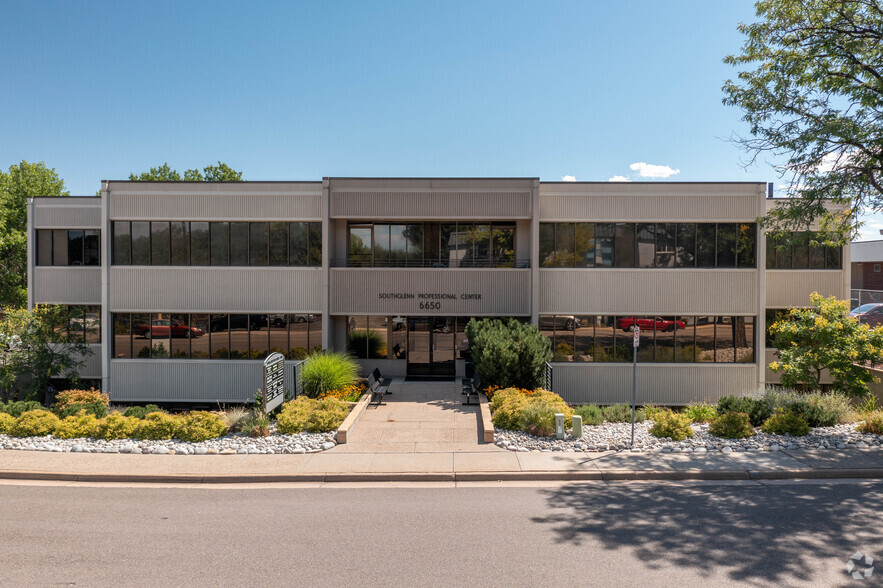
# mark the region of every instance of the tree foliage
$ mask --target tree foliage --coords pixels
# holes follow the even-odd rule
[[[50,379],[59,377],[75,380],[87,357],[93,353],[83,341],[82,331],[71,331],[68,327],[67,307],[52,305],[38,305],[31,311],[21,308],[6,307],[0,325],[0,351],[3,355],[2,367],[0,367],[0,382],[4,391],[11,390],[20,398],[31,400],[41,399],[47,389]]]
[[[723,103],[741,108],[752,135],[735,139],[751,156],[752,163],[762,154],[770,154],[778,162],[777,169],[789,184],[789,199],[763,219],[769,229],[780,232],[805,229],[817,219],[825,242],[849,241],[860,224],[858,218],[863,212],[883,208],[883,7],[878,0],[760,0],[755,4],[759,22],[738,25],[746,39],[740,54],[726,57],[724,61],[740,69],[737,81],[725,81]],[[826,199],[841,206],[826,206]]]
[[[171,168],[167,162],[157,167],[152,167],[149,171],[138,174],[129,174],[129,181],[206,181],[211,182],[234,181],[242,181],[242,173],[233,169],[226,164],[219,161],[217,165],[208,165],[201,171],[197,169],[186,169],[183,176],[176,170]]]
[[[522,323],[514,319],[503,320],[495,319],[472,320],[467,324],[466,332],[475,369],[483,385],[529,389],[541,388],[544,384],[545,363],[552,358],[551,344],[548,338],[542,335],[536,326]]]
[[[7,173],[0,171],[0,305],[25,306],[27,301],[27,199],[42,196],[69,196],[64,183],[53,168],[48,168],[44,162],[34,163],[23,161],[19,164],[10,166]]]
[[[873,376],[862,366],[866,363],[880,363],[883,359],[883,327],[870,328],[867,324],[861,324],[849,314],[848,301],[837,300],[835,296],[825,298],[813,291],[810,308],[792,308],[786,317],[768,326],[780,358],[769,366],[772,371],[781,373],[781,384],[790,387],[802,385],[819,390],[822,370],[829,370],[835,390],[851,396],[864,396],[869,394],[868,382],[873,382]]]

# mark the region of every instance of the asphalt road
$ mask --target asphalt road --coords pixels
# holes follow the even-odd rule
[[[458,488],[175,488],[0,485],[0,584],[7,586],[91,585],[116,586],[339,585],[488,586],[797,586],[867,586],[883,584],[883,567],[868,581],[856,582],[844,571],[847,560],[856,550],[883,558],[883,482],[738,484],[577,483],[548,488],[488,487]]]

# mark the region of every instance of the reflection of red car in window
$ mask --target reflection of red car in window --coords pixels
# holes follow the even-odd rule
[[[641,330],[646,330],[669,331],[686,328],[686,323],[681,320],[670,320],[659,317],[652,318],[648,317],[622,317],[617,320],[617,328],[626,331],[630,331],[634,330],[635,321]]]
[[[198,337],[203,335],[204,331],[195,327],[189,327],[179,322],[166,319],[153,320],[149,328],[147,324],[141,324],[136,326],[134,331],[135,335],[147,338],[181,338]]]

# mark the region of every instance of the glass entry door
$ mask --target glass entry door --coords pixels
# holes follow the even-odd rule
[[[444,376],[455,376],[455,348],[454,317],[408,317],[408,358],[407,375]]]

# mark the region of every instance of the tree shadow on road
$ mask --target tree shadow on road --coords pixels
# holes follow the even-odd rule
[[[629,548],[651,569],[674,566],[692,569],[700,574],[725,569],[731,580],[765,586],[786,582],[812,582],[811,571],[819,559],[832,558],[843,562],[858,549],[883,549],[883,517],[879,511],[883,501],[883,484],[857,485],[832,484],[747,486],[743,485],[716,485],[622,484],[605,486],[576,484],[544,491],[553,513],[547,516],[534,518],[534,522],[551,525],[557,542],[579,544],[591,541],[611,550]],[[844,585],[852,580],[844,573]]]

